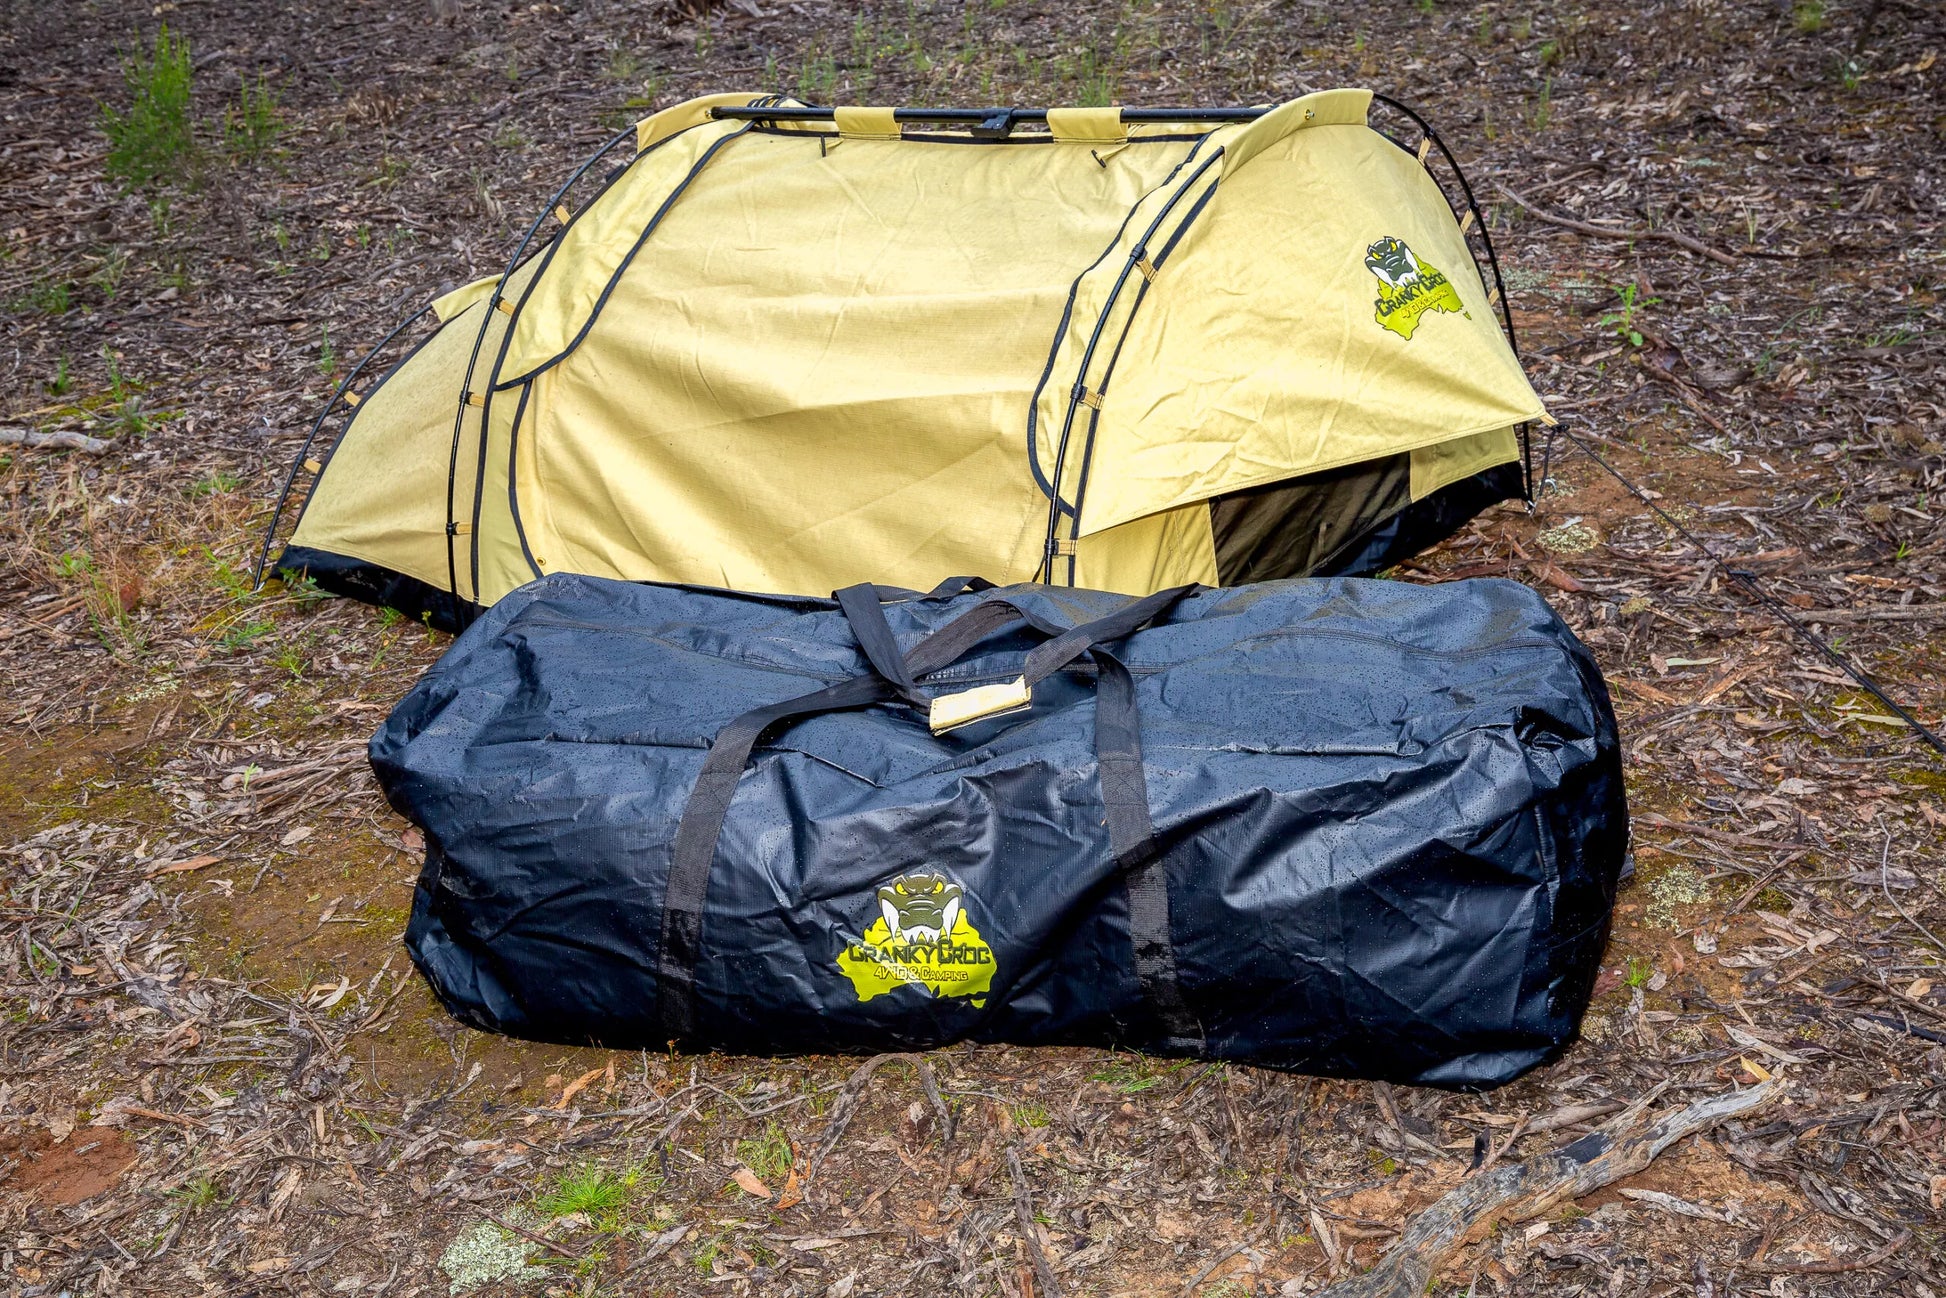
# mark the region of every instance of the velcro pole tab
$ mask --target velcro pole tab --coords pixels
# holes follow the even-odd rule
[[[1429,136],[1422,139],[1416,153],[1417,160],[1424,165],[1433,143]]]
[[[1059,538],[1054,543],[1054,554],[1059,557],[1071,557],[1076,555],[1078,551],[1078,542],[1072,538]]]
[[[1158,271],[1153,263],[1145,254],[1136,258],[1134,263],[1135,267],[1147,281],[1153,283],[1157,276]]]
[[[572,216],[570,209],[564,204],[558,204],[553,211],[553,215],[563,225],[570,223]]]
[[[1055,141],[1063,143],[1116,144],[1125,142],[1127,135],[1119,107],[1069,108],[1051,108],[1047,112],[1048,128]]]
[[[929,711],[929,725],[933,733],[938,734],[990,717],[1023,710],[1031,706],[1031,689],[1024,676],[1009,682],[980,686],[932,699]]]
[[[514,307],[508,299],[498,297],[495,301],[495,308],[499,311],[509,316],[514,315]]]
[[[482,394],[473,392],[469,392],[465,394],[464,401],[465,405],[476,408],[483,407],[484,401]]]
[[[1469,231],[1474,222],[1474,213],[1469,209],[1464,215],[1460,223],[1460,232],[1464,235]]]
[[[901,133],[892,107],[839,107],[834,109],[834,117],[840,136],[845,138],[899,140]]]
[[[1078,398],[1080,403],[1098,411],[1103,407],[1103,393],[1097,390],[1084,389]]]
[[[321,472],[323,465],[319,459],[315,458],[307,458],[303,463],[303,467],[306,472],[315,475]]]
[[[349,407],[355,408],[360,404],[361,398],[356,391],[346,390],[342,395],[342,401]]]

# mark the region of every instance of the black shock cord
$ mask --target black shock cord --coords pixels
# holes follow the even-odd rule
[[[1559,431],[1629,492],[1649,507],[1666,525],[1776,617],[1798,638],[1811,645],[1941,754],[1946,756],[1946,740],[1917,719],[1911,712],[1892,698],[1866,673],[1800,621],[1786,606],[1762,588],[1753,572],[1733,568],[1565,425],[1558,425]]]

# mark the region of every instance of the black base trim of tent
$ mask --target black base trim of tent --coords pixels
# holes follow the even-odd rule
[[[1446,539],[1467,521],[1496,502],[1523,498],[1524,478],[1521,463],[1509,461],[1449,485],[1420,500],[1412,502],[1316,566],[1308,575],[1318,577],[1370,575],[1384,570]]]
[[[462,631],[481,611],[476,605],[428,583],[369,562],[303,546],[287,546],[274,565],[274,572],[288,581],[286,574],[311,578],[320,589],[382,607],[390,607],[436,629],[452,633]]]

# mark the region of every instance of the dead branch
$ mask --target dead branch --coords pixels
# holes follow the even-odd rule
[[[1474,1177],[1439,1200],[1408,1225],[1398,1241],[1370,1272],[1324,1291],[1319,1298],[1421,1298],[1438,1266],[1473,1232],[1496,1220],[1518,1222],[1543,1214],[1561,1202],[1583,1195],[1643,1169],[1674,1142],[1768,1103],[1778,1092],[1778,1082],[1768,1082],[1749,1089],[1716,1096],[1670,1114],[1641,1130],[1626,1134],[1640,1110],[1628,1110],[1608,1129],[1590,1134],[1560,1149]]]
[[[836,1147],[848,1126],[861,1094],[880,1066],[888,1062],[903,1061],[913,1066],[938,1120],[943,1141],[950,1142],[954,1133],[953,1117],[939,1089],[936,1075],[929,1062],[921,1055],[910,1053],[888,1053],[871,1057],[858,1067],[844,1085],[832,1108],[830,1117],[804,1177],[804,1186],[808,1189],[825,1159]]]
[[[19,445],[27,448],[70,449],[93,455],[105,454],[112,449],[112,443],[70,431],[42,432],[22,428],[0,427],[0,445]]]
[[[1504,185],[1495,183],[1500,192],[1524,210],[1546,223],[1591,237],[1638,241],[1657,241],[1668,242],[1728,266],[1737,267],[1739,263],[1736,258],[1686,235],[1673,231],[1643,229],[1635,230],[1593,224],[1547,212],[1534,206],[1527,200]]]
[[[1778,1263],[1756,1260],[1738,1264],[1742,1270],[1780,1274],[1835,1274],[1870,1269],[1887,1260],[1914,1237],[1909,1229],[1900,1232],[1880,1248],[1869,1255],[1852,1259],[1837,1259],[1799,1263]]]
[[[1042,1298],[1061,1298],[1062,1291],[1053,1269],[1040,1244],[1036,1230],[1029,1191],[1016,1147],[1010,1146],[1005,1154],[1013,1186],[1017,1226],[1032,1263]]]
[[[586,1255],[542,1236],[505,1219],[492,1211],[482,1208],[484,1215],[497,1225],[550,1251],[578,1262],[587,1262]]]

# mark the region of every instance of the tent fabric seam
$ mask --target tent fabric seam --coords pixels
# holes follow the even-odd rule
[[[1066,334],[1082,282],[1101,265],[1112,251],[1120,244],[1129,224],[1144,201],[1167,186],[1197,155],[1210,136],[1206,133],[1196,138],[1196,142],[1163,180],[1140,196],[1125,214],[1115,234],[1091,263],[1078,272],[1071,282],[1062,314],[1056,326],[1042,374],[1030,396],[1026,429],[1026,446],[1029,465],[1036,483],[1057,509],[1063,508],[1057,484],[1049,480],[1041,470],[1038,441],[1038,404],[1059,358],[1061,343]]]
[[[350,434],[363,409],[395,374],[447,326],[443,323],[414,343],[401,358],[392,365],[366,393],[357,406],[351,407],[351,413],[338,435],[324,452],[322,462],[292,524],[293,537],[300,527],[339,448]],[[341,385],[340,394],[357,376],[359,372],[403,330],[422,317],[431,309],[428,303],[409,316],[368,353]],[[308,437],[305,445],[300,447],[297,458],[299,463],[311,447]],[[320,423],[339,402],[335,399],[320,416]]]
[[[1133,261],[1125,261],[1105,299],[1077,366],[1077,386],[1086,381],[1097,346],[1133,267]],[[1226,145],[1218,145],[1215,151],[1175,188],[1135,245],[1135,251],[1145,252],[1150,241],[1184,195],[1214,165],[1225,157]],[[1057,486],[1065,477],[1065,457],[1080,397],[1075,392],[1070,397],[1056,451],[1054,473]],[[1059,514],[1050,514],[1046,537],[1050,543],[1059,525]],[[1047,580],[1052,581],[1052,566],[1046,556],[1052,545],[1044,544],[1042,565],[1047,571]],[[1208,187],[1213,191],[1222,178],[1220,174]],[[1076,527],[1079,522],[1077,504]]]
[[[1161,269],[1185,235],[1221,187],[1220,177],[1202,193],[1170,235],[1151,263],[1155,274],[1145,274],[1122,327],[1121,333],[1102,373],[1100,391],[1104,401],[1133,324]],[[1098,404],[1091,415],[1078,470],[1074,508],[1072,512],[1069,539],[1078,543],[1087,487],[1102,410]],[[1074,556],[1070,556],[1068,583],[1073,586],[1076,576]]]
[[[502,388],[509,388],[538,376],[542,372],[557,365],[578,349],[600,317],[614,290],[636,256],[667,213],[723,147],[747,133],[749,126],[726,134],[712,143],[653,214],[635,243],[617,266],[578,332],[558,353],[523,373],[498,382]]]

